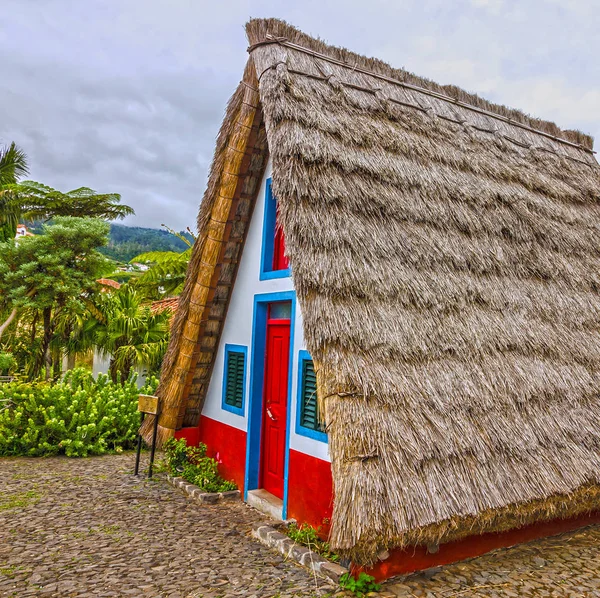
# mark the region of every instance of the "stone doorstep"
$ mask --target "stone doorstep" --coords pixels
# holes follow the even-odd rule
[[[282,521],[283,509],[283,501],[266,490],[264,489],[248,490],[246,501],[249,505],[273,519],[280,522]]]
[[[241,496],[241,492],[238,490],[228,491],[217,493],[210,493],[204,492],[198,487],[189,483],[181,477],[173,477],[167,474],[167,480],[174,486],[181,489],[189,496],[199,502],[205,504],[214,504],[221,500],[240,500]]]
[[[274,549],[283,555],[287,559],[292,560],[303,566],[308,568],[317,574],[329,580],[337,585],[341,576],[349,571],[348,569],[325,559],[320,555],[303,546],[297,544],[286,535],[278,531],[275,527],[261,523],[253,525],[252,535],[262,543]]]

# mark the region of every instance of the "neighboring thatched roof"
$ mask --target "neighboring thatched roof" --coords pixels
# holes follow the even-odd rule
[[[360,563],[371,563],[379,551],[398,545],[441,541],[599,508],[600,456],[600,169],[591,152],[592,138],[487,102],[453,87],[443,87],[375,61],[324,44],[277,20],[252,20],[247,28],[251,46],[248,67],[222,128],[210,182],[199,216],[200,236],[194,253],[200,255],[220,204],[217,189],[223,170],[224,141],[236,125],[243,91],[256,85],[273,165],[273,189],[278,198],[294,284],[303,316],[306,345],[315,361],[329,437],[335,495],[331,543],[336,550]],[[179,409],[204,399],[183,388],[184,375],[192,376],[197,360],[182,360],[186,321],[201,318],[183,299],[163,375],[163,396]],[[202,265],[198,257],[188,271],[187,295],[200,280],[214,279],[214,265]],[[199,362],[207,372],[215,351]],[[190,369],[174,370],[176,359]]]

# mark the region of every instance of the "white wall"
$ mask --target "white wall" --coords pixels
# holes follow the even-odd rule
[[[98,374],[109,374],[110,357],[102,354],[98,351],[94,349],[92,365],[92,370],[94,378],[97,378]],[[145,384],[147,376],[147,368],[143,366],[138,366],[133,369],[138,373],[136,383],[139,389]]]
[[[252,358],[252,327],[254,296],[260,294],[294,290],[291,278],[283,278],[263,281],[259,280],[266,181],[271,175],[272,164],[269,160],[257,199],[247,236],[237,276],[233,290],[217,353],[216,359],[203,410],[203,415],[243,430],[247,430],[250,383],[250,365]],[[248,346],[248,353],[244,417],[221,409],[225,343]],[[294,341],[291,402],[288,407],[291,411],[290,416],[290,448],[329,461],[327,444],[295,433],[298,368],[298,352],[305,348],[300,307],[296,302],[296,316],[294,326]]]

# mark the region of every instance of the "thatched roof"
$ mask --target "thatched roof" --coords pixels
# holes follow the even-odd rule
[[[303,315],[306,344],[315,361],[330,443],[335,496],[331,542],[335,549],[359,562],[370,563],[382,549],[421,542],[434,542],[599,508],[600,454],[600,168],[592,154],[592,138],[490,103],[454,87],[443,87],[387,65],[322,43],[277,20],[252,20],[247,27],[251,48],[244,79],[231,103],[219,139],[209,186],[200,211],[197,256],[204,250],[220,204],[218,188],[224,174],[225,150],[246,101],[241,98],[258,84],[259,103],[252,126],[265,127],[273,164],[273,187],[278,199],[295,288]],[[200,310],[187,306],[184,294],[163,375],[163,396],[182,412],[191,400],[197,413],[202,400],[189,385],[199,359],[186,358],[185,342],[206,342],[200,323],[187,334],[184,326],[212,309],[210,302]],[[187,297],[199,280],[215,280],[215,267],[195,258],[188,274]],[[214,349],[199,361],[203,372],[210,371]],[[248,171],[238,169],[238,190]]]

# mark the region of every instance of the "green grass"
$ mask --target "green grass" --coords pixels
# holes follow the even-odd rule
[[[305,523],[298,526],[293,523],[283,530],[286,535],[296,543],[307,547],[314,552],[318,553],[329,561],[339,562],[339,555],[335,554],[330,548],[329,544],[325,541],[321,540],[319,536],[319,530]]]
[[[20,569],[23,567],[21,566],[13,565],[9,565],[4,567],[0,567],[0,575],[2,575],[6,577],[14,577],[15,573]]]
[[[19,493],[9,496],[0,498],[0,511],[12,509],[24,508],[37,503],[42,495],[34,490],[30,490],[30,491]]]

